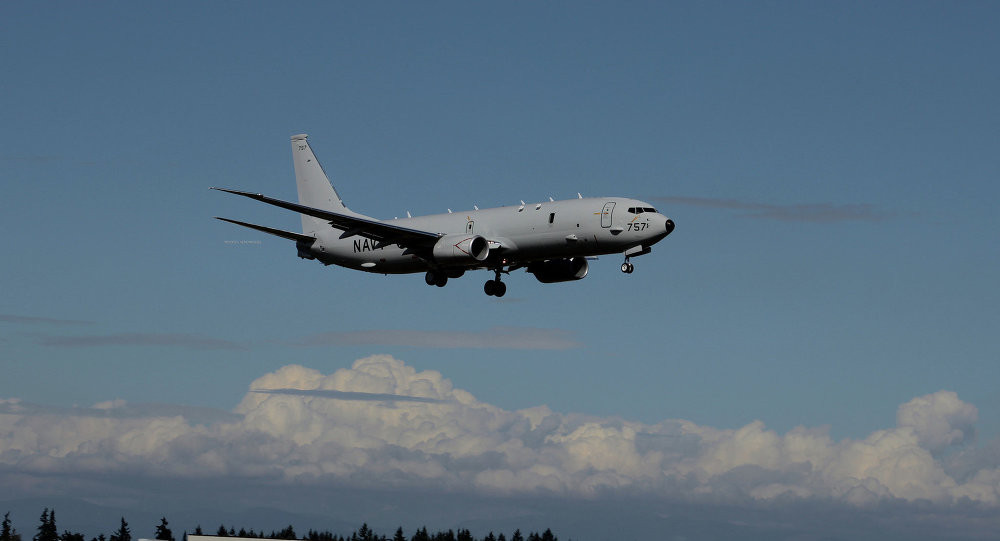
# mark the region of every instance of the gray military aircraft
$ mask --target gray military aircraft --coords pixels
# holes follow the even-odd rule
[[[543,284],[583,279],[588,273],[588,257],[617,253],[624,254],[621,272],[630,274],[635,270],[630,258],[650,253],[652,246],[674,230],[675,224],[648,204],[634,199],[611,197],[573,199],[512,206],[433,215],[381,220],[357,213],[347,208],[333,187],[307,141],[307,134],[291,136],[299,203],[287,202],[255,193],[219,188],[213,189],[246,197],[300,213],[302,221],[302,234],[225,218],[217,219],[295,241],[299,257],[372,273],[395,274],[425,272],[426,284],[441,287],[451,278],[459,278],[466,270],[485,269],[495,272],[495,278],[486,282],[484,288],[486,295],[502,297],[507,289],[500,276],[523,267]]]

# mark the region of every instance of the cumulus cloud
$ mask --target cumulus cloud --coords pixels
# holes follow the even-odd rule
[[[251,389],[251,392],[269,394],[279,394],[299,396],[310,396],[343,400],[377,401],[394,402],[399,401],[410,402],[440,403],[442,400],[427,397],[421,397],[391,394],[387,393],[370,393],[316,389],[312,390],[284,388],[286,389]]]
[[[134,418],[147,418],[180,416],[193,423],[211,423],[227,421],[238,421],[241,417],[234,413],[213,408],[170,404],[148,403],[128,403],[122,400],[105,401],[89,407],[69,407],[48,405],[25,402],[16,399],[0,400],[0,414],[27,416],[48,415],[66,417]]]
[[[897,426],[902,427],[909,427],[913,429],[923,447],[934,453],[940,453],[950,446],[971,440],[975,434],[974,426],[978,416],[977,408],[960,400],[955,392],[948,391],[940,392],[915,398],[899,407],[897,413]]]
[[[235,477],[282,484],[441,489],[495,495],[549,495],[584,498],[624,492],[693,500],[728,501],[759,501],[819,499],[866,507],[892,500],[927,500],[938,503],[969,501],[991,506],[1000,505],[1000,464],[995,453],[979,454],[947,469],[938,453],[969,440],[977,411],[948,390],[920,397],[900,406],[897,426],[877,431],[862,439],[833,440],[824,429],[797,428],[781,435],[757,421],[736,429],[718,429],[676,419],[650,424],[554,412],[542,406],[512,412],[481,402],[435,371],[419,371],[389,356],[372,356],[330,374],[291,364],[255,380],[248,391],[230,418],[198,425],[182,414],[142,417],[95,415],[61,416],[21,409],[15,401],[0,402],[0,466],[31,474],[124,472],[175,478]],[[114,410],[128,405],[112,401],[87,410]]]

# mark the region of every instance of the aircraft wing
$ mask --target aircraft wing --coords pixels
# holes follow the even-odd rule
[[[303,214],[326,220],[332,227],[344,231],[340,238],[345,238],[356,235],[374,240],[384,245],[395,244],[410,248],[424,248],[433,246],[442,235],[440,234],[395,225],[377,220],[328,211],[268,197],[261,194],[212,187],[212,189],[246,197]],[[256,229],[263,226],[246,225]],[[265,229],[258,230],[270,233]]]

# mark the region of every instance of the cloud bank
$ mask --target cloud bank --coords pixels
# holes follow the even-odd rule
[[[246,348],[239,344],[226,340],[211,337],[199,334],[175,333],[117,333],[117,334],[86,336],[41,336],[38,341],[41,345],[61,347],[95,347],[118,346],[148,346],[181,347],[192,349],[218,349],[241,350]]]
[[[177,478],[239,478],[282,485],[379,487],[478,493],[486,495],[521,495],[590,498],[625,493],[694,501],[778,501],[819,499],[863,507],[899,500],[950,504],[968,501],[987,506],[1000,506],[1000,453],[952,453],[962,462],[953,468],[943,454],[947,449],[971,440],[978,411],[949,390],[918,397],[898,407],[897,426],[877,431],[862,439],[833,440],[825,430],[800,427],[780,435],[757,421],[737,429],[716,429],[680,419],[651,424],[554,412],[542,406],[512,412],[481,402],[434,371],[419,371],[389,356],[372,356],[328,375],[297,365],[286,366],[253,382],[249,388],[273,392],[247,392],[231,417],[204,424],[189,419],[183,410],[148,410],[149,416],[93,412],[129,407],[119,401],[100,404],[77,415],[22,406],[17,400],[0,400],[0,470],[40,476],[112,473]]]
[[[93,322],[79,320],[61,319],[45,317],[28,316],[9,314],[0,314],[0,323],[30,324],[53,325],[61,326],[70,325],[91,325]]]

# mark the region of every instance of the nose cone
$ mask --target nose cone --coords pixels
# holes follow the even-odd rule
[[[666,233],[666,235],[668,235],[673,231],[675,227],[675,223],[670,219],[668,218],[665,223]]]

